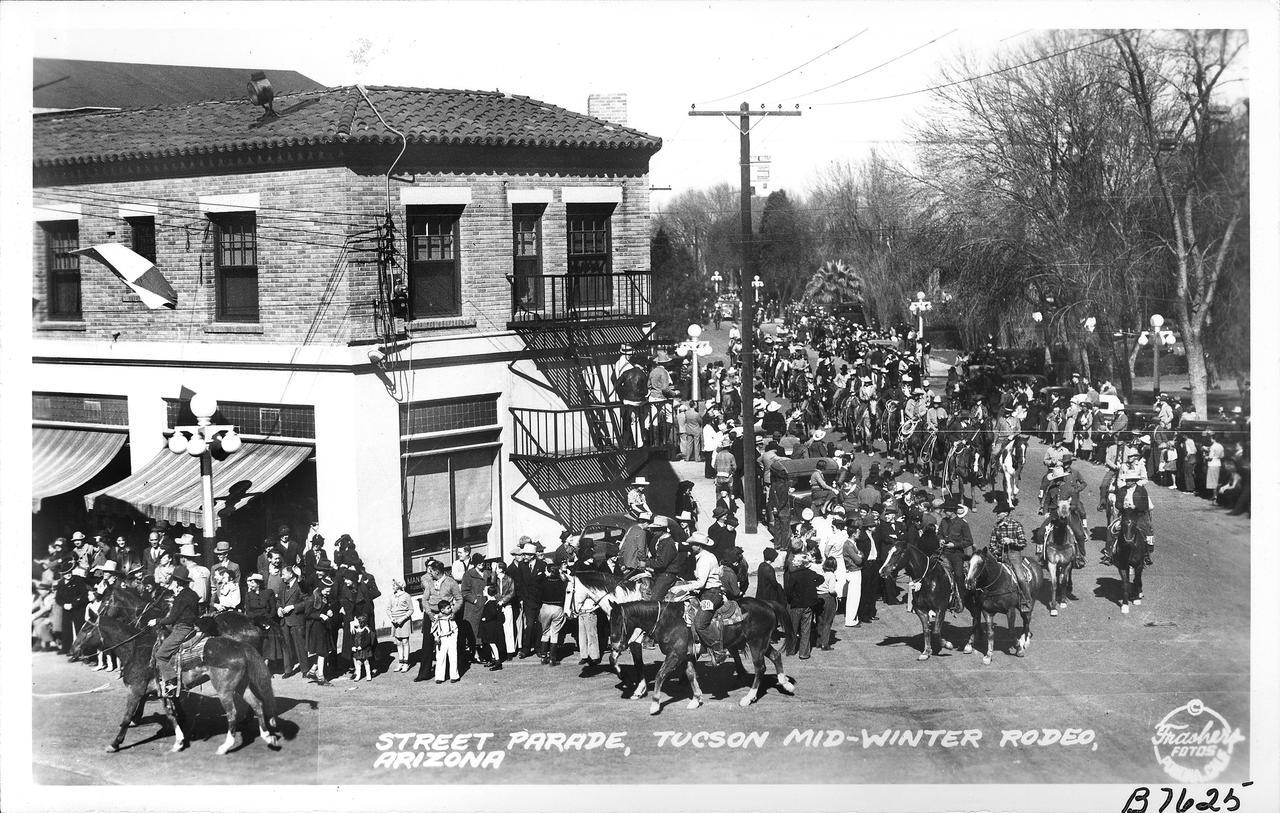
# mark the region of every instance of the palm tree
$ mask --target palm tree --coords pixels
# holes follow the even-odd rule
[[[804,296],[807,301],[823,305],[829,305],[842,302],[864,302],[864,282],[859,273],[845,264],[843,260],[829,260],[817,269],[806,285]]]

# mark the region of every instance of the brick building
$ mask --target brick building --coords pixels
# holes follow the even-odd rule
[[[245,101],[218,101],[115,112],[41,115],[34,118],[33,396],[37,527],[51,533],[84,521],[139,533],[156,520],[199,526],[199,467],[193,457],[169,452],[166,439],[175,426],[191,423],[190,394],[211,394],[222,406],[214,422],[238,425],[243,449],[212,464],[219,529],[249,561],[263,535],[286,523],[301,535],[313,520],[328,540],[349,532],[378,581],[421,573],[426,558],[473,550],[503,556],[524,533],[554,544],[561,526],[579,527],[586,515],[618,508],[625,480],[649,462],[646,451],[623,448],[608,372],[622,342],[643,343],[649,335],[649,161],[662,142],[636,130],[523,97],[494,92],[378,87],[348,87],[276,96],[272,113]],[[176,309],[149,310],[106,267],[70,251],[115,241],[153,261],[178,294]]]

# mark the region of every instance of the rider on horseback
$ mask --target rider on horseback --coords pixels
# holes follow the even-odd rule
[[[1012,570],[1023,600],[1020,606],[1029,611],[1034,598],[1031,594],[1031,576],[1028,568],[1034,566],[1024,559],[1023,550],[1026,545],[1026,538],[1023,526],[1011,517],[1012,508],[1007,499],[1000,497],[993,510],[998,519],[989,539],[989,547],[999,560],[1009,565]]]
[[[1134,465],[1129,465],[1121,470],[1120,477],[1121,485],[1109,497],[1121,511],[1121,528],[1125,519],[1129,520],[1131,528],[1145,537],[1146,551],[1144,558],[1144,565],[1152,565],[1151,552],[1154,548],[1154,541],[1150,499],[1145,488],[1145,472]],[[1110,534],[1106,545],[1102,553],[1103,563],[1110,563],[1119,534],[1118,532]]]
[[[169,635],[156,647],[155,656],[158,673],[162,682],[161,694],[170,694],[177,690],[178,674],[172,662],[181,645],[193,632],[196,620],[200,615],[198,595],[189,588],[190,578],[186,566],[178,565],[173,571],[167,584],[173,596],[169,613],[162,618],[149,620],[148,627],[169,626]]]
[[[993,437],[986,475],[988,481],[994,485],[1000,454],[1005,448],[1021,430],[1021,422],[1014,416],[1012,405],[1007,405],[1000,408],[1000,415],[995,422],[993,428]]]
[[[1058,467],[1047,474],[1048,484],[1043,492],[1044,496],[1040,513],[1046,516],[1043,526],[1043,531],[1047,537],[1052,519],[1052,515],[1060,501],[1070,501],[1070,509],[1067,522],[1076,542],[1077,555],[1074,565],[1077,569],[1083,567],[1085,560],[1085,541],[1086,537],[1083,527],[1084,512],[1080,496],[1083,490],[1075,481],[1071,479],[1067,470]]]
[[[716,611],[724,604],[725,598],[721,580],[721,565],[712,550],[713,544],[706,534],[696,533],[689,537],[689,542],[697,548],[694,564],[695,575],[691,581],[680,583],[672,592],[679,590],[688,594],[690,601],[697,601],[697,610],[694,620],[694,630],[709,652],[713,666],[722,664],[727,655],[721,639],[722,631],[720,627],[711,623]]]
[[[949,499],[941,506],[943,518],[938,525],[938,540],[941,554],[949,564],[952,577],[952,593],[951,610],[958,614],[963,608],[959,588],[966,578],[967,563],[974,552],[974,545],[970,528],[965,520],[957,516],[960,506],[954,499]]]

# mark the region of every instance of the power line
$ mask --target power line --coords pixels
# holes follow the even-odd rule
[[[865,28],[855,34],[798,66],[750,88],[707,101],[698,104],[710,104],[746,94],[772,83],[811,64],[865,33],[870,29]]]
[[[798,96],[788,97],[788,100],[797,99],[816,94],[864,76],[912,54],[930,45],[951,34],[955,33],[960,29],[953,29],[925,43],[866,70],[816,90],[809,91]]]
[[[817,106],[835,106],[864,103],[888,100],[926,93],[975,81],[1004,73],[1041,62],[1114,39],[1117,35],[1111,34],[1092,41],[1020,63],[985,73],[938,85],[912,91],[882,96],[851,100],[840,102],[814,103]]]

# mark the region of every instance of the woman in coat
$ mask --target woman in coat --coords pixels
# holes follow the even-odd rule
[[[263,633],[261,653],[269,665],[274,661],[284,667],[288,658],[288,652],[281,629],[276,594],[265,587],[265,578],[260,573],[252,573],[247,578],[247,591],[243,598],[244,613]]]
[[[480,647],[479,634],[481,618],[486,600],[485,589],[487,581],[481,569],[484,559],[482,553],[473,553],[469,561],[469,565],[463,575],[460,587],[463,601],[462,615],[464,624],[460,632],[460,653],[465,653],[470,659],[487,665],[491,659],[488,649]]]
[[[325,670],[325,658],[333,655],[333,640],[330,629],[330,625],[335,616],[333,601],[333,582],[326,574],[318,577],[318,585],[307,601],[305,614],[306,624],[306,644],[309,661],[314,656],[315,666],[305,675],[321,685],[329,685]]]

